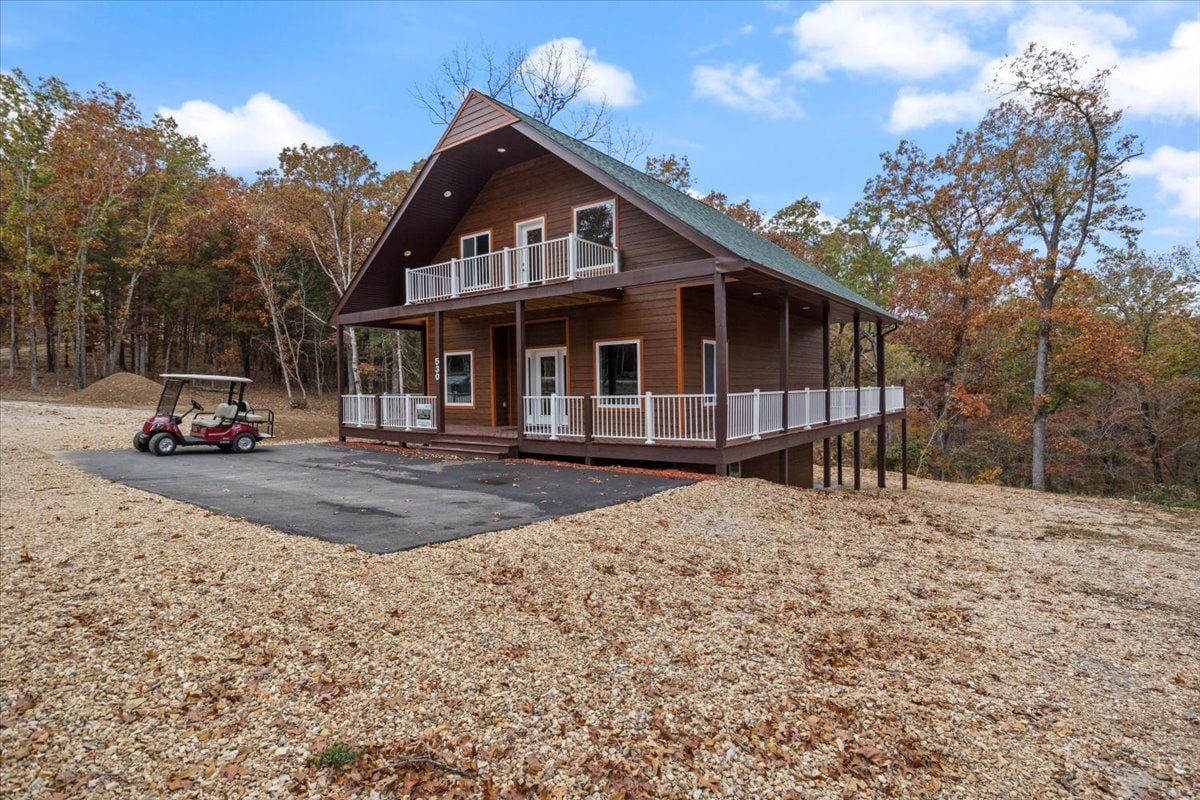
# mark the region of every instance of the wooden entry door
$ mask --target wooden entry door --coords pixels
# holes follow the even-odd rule
[[[492,328],[492,392],[493,424],[499,427],[516,425],[516,404],[520,400],[515,384],[516,363],[515,358],[515,329],[511,326],[498,326]]]
[[[526,350],[526,396],[537,399],[527,404],[526,410],[529,417],[528,422],[535,425],[550,425],[553,419],[550,397],[554,395],[563,396],[565,392],[566,347],[531,349]]]

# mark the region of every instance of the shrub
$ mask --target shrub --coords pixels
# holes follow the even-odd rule
[[[1189,508],[1193,509],[1200,508],[1200,492],[1193,488],[1175,484],[1171,485],[1157,484],[1153,488],[1134,495],[1134,500],[1166,507]]]
[[[316,767],[321,768],[329,767],[339,774],[348,766],[358,759],[361,753],[341,740],[329,746],[313,757],[312,762]]]

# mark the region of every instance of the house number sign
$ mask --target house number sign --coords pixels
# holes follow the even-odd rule
[[[441,371],[441,359],[435,357],[433,367],[434,365],[434,379],[435,383],[439,383],[441,378],[440,369]]]

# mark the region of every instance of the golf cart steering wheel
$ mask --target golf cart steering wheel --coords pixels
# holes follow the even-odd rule
[[[204,411],[203,407],[193,398],[191,401],[191,410],[196,411]]]

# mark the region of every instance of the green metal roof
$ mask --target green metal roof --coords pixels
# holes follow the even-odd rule
[[[499,101],[493,101],[515,115],[524,123],[599,169],[630,190],[710,239],[742,258],[802,282],[828,295],[841,299],[892,320],[898,319],[895,314],[881,307],[716,209],[651,177],[644,173]]]

